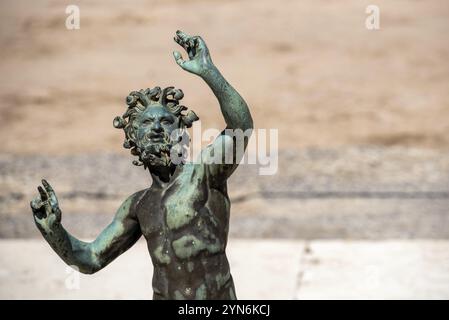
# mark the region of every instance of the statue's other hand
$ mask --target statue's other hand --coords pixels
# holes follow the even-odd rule
[[[179,30],[178,30],[174,38],[175,42],[184,48],[188,54],[189,60],[184,60],[181,55],[178,51],[174,51],[173,53],[176,63],[182,68],[187,71],[197,75],[202,76],[210,69],[214,66],[210,56],[209,51],[203,39],[199,36],[190,36]]]
[[[50,185],[46,180],[42,180],[42,184],[44,188],[38,186],[39,195],[34,198],[31,202],[30,205],[33,213],[34,219],[41,231],[48,232],[52,230],[53,226],[61,221],[61,212],[56,195],[53,189]]]

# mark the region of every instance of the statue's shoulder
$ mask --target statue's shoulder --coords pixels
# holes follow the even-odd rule
[[[201,178],[206,177],[209,173],[210,169],[210,165],[207,164],[203,162],[187,162],[182,165],[182,171],[180,175],[181,176],[186,177],[190,179],[193,177],[196,177]]]
[[[128,197],[122,204],[119,209],[117,213],[118,216],[122,216],[122,218],[129,217],[135,215],[136,209],[139,203],[144,199],[146,194],[149,189],[146,189],[136,192]]]
[[[210,163],[201,162],[199,163],[186,163],[184,166],[184,171],[183,173],[189,182],[196,180],[196,181],[205,182],[209,185],[209,187],[222,189],[221,188],[226,188],[228,176],[220,173],[226,170],[229,165],[216,164]]]
[[[135,202],[133,203],[140,201],[142,199],[143,199],[150,189],[151,188],[147,188],[136,192],[130,196],[129,197],[130,201]]]

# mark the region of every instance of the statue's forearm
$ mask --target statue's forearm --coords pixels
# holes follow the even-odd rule
[[[81,273],[93,273],[101,268],[91,249],[91,244],[79,240],[70,235],[59,222],[55,222],[51,228],[39,228],[47,242],[49,243],[52,248],[67,265],[76,266]]]
[[[232,129],[242,129],[243,131],[253,128],[253,121],[247,104],[240,95],[226,80],[215,66],[212,66],[202,77],[212,90],[219,102],[221,110],[227,125],[227,128]]]
[[[117,212],[113,220],[100,234],[94,241],[89,243],[81,241],[72,236],[65,230],[61,224],[61,213],[59,208],[55,202],[51,208],[46,208],[44,212],[37,211],[36,206],[32,206],[35,220],[37,226],[46,240],[54,250],[66,264],[76,267],[80,272],[90,274],[95,272],[101,269],[134,244],[141,237],[141,231],[138,222],[130,208],[135,196],[141,193],[135,193],[124,202]]]

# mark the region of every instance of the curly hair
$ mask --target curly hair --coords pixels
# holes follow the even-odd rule
[[[131,92],[126,98],[126,102],[128,106],[127,111],[121,116],[114,117],[113,123],[114,127],[119,129],[123,129],[125,133],[125,140],[123,144],[124,148],[131,149],[131,154],[139,157],[141,152],[137,146],[136,135],[136,129],[134,125],[134,120],[149,107],[153,105],[158,105],[162,106],[179,119],[180,128],[190,128],[193,122],[199,119],[197,115],[191,110],[184,114],[183,111],[189,109],[183,105],[179,105],[179,101],[185,96],[181,89],[176,89],[173,87],[169,87],[162,89],[159,87],[154,87]],[[137,161],[132,161],[136,165],[142,165],[142,163]]]

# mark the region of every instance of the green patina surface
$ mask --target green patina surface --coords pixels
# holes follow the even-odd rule
[[[162,246],[158,246],[156,250],[154,252],[155,257],[159,260],[160,263],[165,264],[169,264],[171,261],[171,259],[169,255],[163,252],[163,248]]]
[[[196,236],[192,235],[188,235],[180,238],[180,239],[173,241],[172,245],[175,253],[180,259],[184,259],[196,256],[200,252],[203,250],[207,250],[210,253],[214,253],[220,251],[220,246],[218,241],[212,244],[207,244],[203,241],[199,240]]]
[[[207,298],[207,294],[206,287],[203,283],[196,291],[195,294],[195,299],[198,300],[203,300]]]
[[[234,288],[225,250],[230,210],[226,181],[236,168],[241,159],[237,158],[231,164],[212,164],[192,165],[176,163],[172,157],[181,151],[180,133],[198,119],[195,113],[179,103],[184,95],[181,89],[156,87],[132,92],[126,98],[127,109],[124,114],[115,118],[113,124],[125,132],[124,147],[131,150],[131,154],[138,157],[133,163],[146,169],[151,174],[153,185],[146,190],[140,191],[127,198],[118,210],[113,220],[93,242],[84,242],[74,237],[62,227],[61,219],[62,215],[55,191],[45,179],[38,188],[39,195],[31,201],[31,207],[36,225],[52,248],[67,264],[76,268],[81,272],[91,274],[103,268],[133,245],[143,235],[146,240],[155,267],[153,277],[154,299],[236,299]],[[254,126],[248,106],[241,96],[226,80],[213,63],[208,48],[202,38],[176,31],[175,41],[188,53],[188,59],[184,60],[179,52],[173,52],[176,63],[184,70],[200,77],[210,88],[217,99],[228,129],[251,130]],[[233,149],[233,138],[224,133],[216,138],[213,144],[202,152],[200,157],[212,157],[215,163],[225,154],[209,152],[213,150]],[[246,149],[247,140],[243,141]]]
[[[177,229],[187,224],[199,214],[194,207],[194,202],[199,200],[196,198],[197,191],[195,187],[199,182],[195,179],[202,173],[197,170],[202,170],[202,166],[185,165],[183,174],[176,183],[182,184],[190,187],[179,190],[176,194],[168,198],[165,205],[167,212],[167,225],[171,230]]]

